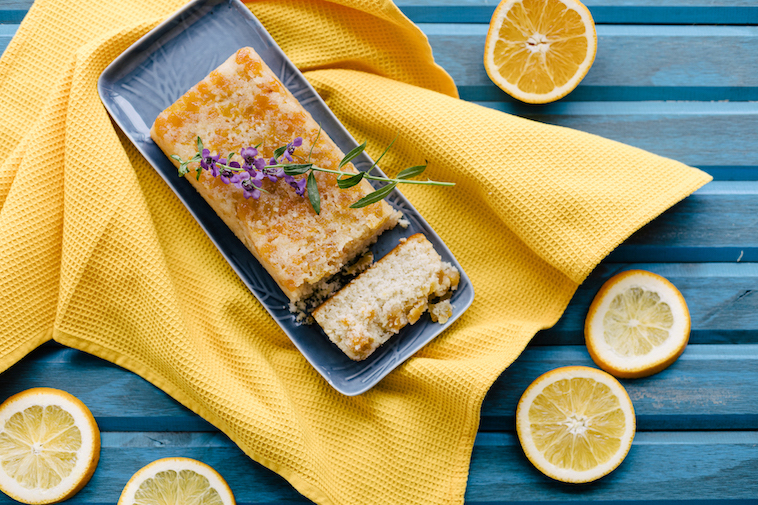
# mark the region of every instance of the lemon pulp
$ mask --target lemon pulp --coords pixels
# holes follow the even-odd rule
[[[633,287],[614,297],[607,312],[603,318],[604,338],[607,344],[619,355],[628,357],[648,354],[656,347],[662,345],[669,337],[669,332],[674,324],[674,318],[670,306],[662,301],[658,293],[638,287]]]
[[[69,476],[76,465],[78,452],[82,445],[82,435],[70,413],[55,405],[43,406],[35,405],[13,415],[6,421],[3,431],[0,435],[0,463],[5,473],[13,478],[25,489],[50,489],[61,483],[64,478]]]
[[[188,469],[178,471],[174,470],[159,471],[153,478],[147,479],[141,483],[134,496],[136,504],[145,505],[157,505],[178,504],[187,505],[224,505],[224,502],[216,489],[212,487],[209,481],[206,477]]]
[[[619,450],[626,427],[625,415],[621,407],[619,400],[609,387],[590,378],[561,379],[548,386],[534,400],[528,412],[532,438],[536,447],[550,463],[560,468],[584,471],[591,469],[610,460]]]
[[[546,2],[542,0],[526,0],[516,4],[508,13],[498,33],[499,39],[495,44],[495,63],[507,81],[528,93],[544,94],[566,84],[576,73],[580,65],[585,59],[589,48],[585,34],[586,28],[579,14],[559,2]]]

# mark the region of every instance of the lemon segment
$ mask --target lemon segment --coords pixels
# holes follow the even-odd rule
[[[691,325],[690,315],[685,300],[676,287],[663,277],[643,270],[630,270],[614,276],[603,285],[591,304],[585,324],[585,338],[589,353],[598,366],[617,377],[632,378],[643,377],[659,372],[675,361],[683,352],[688,342]]]
[[[0,405],[0,490],[17,501],[30,504],[42,504],[55,503],[70,498],[88,482],[96,469],[100,451],[100,434],[93,416],[82,402],[66,392],[49,388],[34,388],[15,395]]]
[[[225,480],[211,467],[195,459],[177,457],[160,459],[147,465],[134,474],[122,492],[117,505],[234,505],[235,501],[232,492]]]
[[[563,482],[578,483],[594,481],[614,470],[623,460],[628,452],[634,436],[636,425],[633,407],[628,395],[621,384],[609,374],[593,368],[576,366],[560,368],[546,373],[534,381],[522,396],[518,404],[516,418],[518,437],[526,455],[536,468],[549,477]]]
[[[529,103],[548,103],[563,97],[573,90],[584,77],[594,61],[597,44],[594,22],[588,9],[576,0],[503,0],[496,9],[491,20],[485,43],[484,64],[486,72],[495,84],[516,99]]]

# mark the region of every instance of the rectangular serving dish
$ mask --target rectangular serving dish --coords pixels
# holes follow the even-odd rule
[[[283,83],[345,153],[358,145],[300,72],[281,50],[261,24],[240,0],[193,0],[125,51],[106,68],[98,80],[98,91],[103,103],[113,119],[184,204],[242,280],[281,327],[299,350],[328,383],[345,395],[358,395],[370,389],[392,370],[451,325],[473,303],[474,291],[469,279],[448,248],[409,202],[396,190],[386,199],[392,206],[402,211],[410,226],[385,232],[371,249],[377,259],[391,250],[401,238],[419,232],[425,235],[445,261],[452,263],[461,272],[461,281],[451,300],[454,308],[453,316],[443,325],[432,322],[427,313],[414,325],[405,327],[367,359],[360,362],[353,362],[334,345],[317,325],[300,325],[288,309],[288,299],[266,271],[189,183],[177,175],[177,169],[150,137],[149,130],[158,115],[241,47],[253,47]],[[371,159],[364,153],[353,161],[358,170],[367,170],[372,164]]]

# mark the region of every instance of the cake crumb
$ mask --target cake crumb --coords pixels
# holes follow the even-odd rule
[[[409,324],[415,324],[430,307],[436,312],[430,317],[443,325],[452,315],[452,306],[448,300],[451,291],[457,289],[461,275],[451,263],[443,262],[431,243],[420,233],[401,240],[398,246],[316,309],[312,315],[330,339],[351,359],[357,361],[364,360],[393,335]]]
[[[448,299],[434,304],[429,304],[429,311],[432,321],[436,322],[442,325],[446,323],[452,315],[453,311],[452,305]]]

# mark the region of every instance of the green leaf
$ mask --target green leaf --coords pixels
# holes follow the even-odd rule
[[[189,159],[188,162],[198,162],[202,160],[202,158],[201,154],[198,153],[194,155],[193,158]]]
[[[397,184],[396,182],[393,182],[377,190],[362,198],[353,204],[352,203],[351,208],[361,208],[372,204],[380,201],[390,194]]]
[[[188,165],[188,163],[184,162],[182,162],[179,167],[178,170],[178,174],[179,176],[183,176],[189,172]]]
[[[385,149],[382,153],[376,160],[371,167],[366,171],[370,173],[373,169],[385,155],[389,150],[395,142],[397,140],[397,136],[396,136]]]
[[[310,173],[308,177],[306,186],[309,199],[314,210],[316,214],[320,214],[320,196],[317,185],[317,182],[313,172]]]
[[[363,178],[365,174],[364,172],[359,172],[359,173],[349,177],[345,179],[337,179],[338,187],[341,189],[346,189],[354,186],[358,184]]]
[[[417,176],[422,174],[427,167],[427,165],[420,165],[416,166],[410,167],[403,170],[397,175],[396,179],[409,179]]]
[[[274,153],[274,158],[278,159],[277,160],[283,155],[287,148],[287,146],[285,145],[276,149]]]
[[[338,166],[338,168],[341,168],[351,161],[365,150],[366,146],[366,141],[364,143],[351,150],[341,161]]]
[[[175,154],[172,154],[170,157],[175,160],[179,162],[179,163],[183,163],[183,161],[181,157]]]
[[[227,159],[230,163],[231,162],[233,157],[235,154],[236,153],[232,152],[228,154]]]
[[[199,135],[196,140],[197,148],[197,152],[201,154],[204,148],[203,143]]]
[[[287,165],[284,169],[285,174],[294,176],[295,175],[299,175],[303,174],[307,172],[312,168],[313,164],[310,163],[306,164],[291,164]]]
[[[320,123],[319,125],[319,129],[315,138],[311,146],[308,157],[308,161],[310,162],[312,155],[313,150],[320,137],[320,136],[322,129]]]
[[[199,180],[200,176],[200,175],[202,172],[202,167],[199,165],[196,169],[196,179]]]

